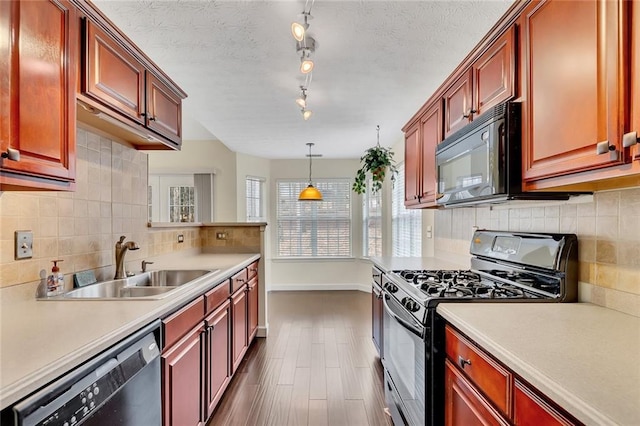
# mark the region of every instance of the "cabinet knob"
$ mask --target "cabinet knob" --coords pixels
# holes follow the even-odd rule
[[[471,365],[471,361],[469,359],[465,359],[461,356],[459,356],[458,359],[458,363],[461,369],[465,369],[465,365]]]
[[[153,116],[150,116],[149,119],[149,121],[154,121],[157,119]]]
[[[1,157],[2,158],[6,158],[9,160],[16,161],[20,161],[20,154],[19,150],[11,148],[7,148],[7,152],[2,152]]]
[[[622,142],[623,147],[626,148],[636,145],[640,140],[640,138],[638,138],[637,132],[633,131],[635,132],[630,132],[623,135]]]

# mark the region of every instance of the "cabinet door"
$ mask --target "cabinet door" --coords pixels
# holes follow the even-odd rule
[[[204,358],[203,347],[201,340],[202,333],[204,329],[202,323],[194,328],[182,339],[163,353],[161,357],[162,375],[163,426],[198,426],[203,424],[202,401],[203,397],[202,380],[202,363]]]
[[[29,188],[34,189],[55,189],[74,190],[76,145],[76,109],[75,92],[77,52],[77,39],[78,25],[74,6],[66,0],[54,1],[0,1],[0,127],[0,147],[3,153],[10,148],[20,152],[20,161],[0,159],[0,190]]]
[[[515,29],[513,26],[498,39],[473,65],[474,104],[475,114],[479,115],[494,106],[506,101],[514,96],[515,64]]]
[[[85,39],[85,63],[86,69],[83,81],[82,90],[84,94],[100,102],[109,106],[137,123],[145,124],[144,116],[145,112],[145,68],[138,60],[126,51],[122,45],[91,21],[85,20],[86,26]]]
[[[514,424],[517,426],[567,426],[575,424],[552,407],[523,384],[516,380],[515,384],[514,407]]]
[[[206,378],[205,383],[207,407],[207,413],[206,418],[210,417],[223,394],[230,380],[231,375],[230,352],[231,331],[230,308],[230,302],[227,300],[209,316],[205,319],[206,331]]]
[[[474,387],[457,369],[448,359],[445,363],[445,425],[449,426],[500,425],[508,425],[507,420],[500,416],[496,411],[481,395]]]
[[[164,136],[179,146],[181,145],[181,98],[177,95],[165,84],[151,73],[147,72],[147,127]]]
[[[472,121],[472,116],[474,112],[472,98],[472,70],[470,69],[459,77],[443,95],[444,101],[444,137],[447,137],[467,124]]]
[[[421,182],[420,203],[425,206],[431,205],[435,205],[437,193],[437,174],[435,160],[435,153],[437,145],[442,141],[442,108],[439,103],[430,108],[421,119],[421,136],[422,140],[421,147]]]
[[[232,373],[235,372],[242,360],[247,348],[247,297],[246,284],[231,297],[232,311]]]
[[[258,327],[259,293],[259,284],[257,276],[249,281],[247,294],[248,316],[248,323],[247,327],[248,339],[248,345],[251,343],[256,335]]]
[[[416,205],[420,202],[419,197],[420,191],[419,187],[421,174],[420,163],[421,152],[420,149],[420,140],[419,125],[418,123],[405,132],[405,206],[408,207]]]
[[[580,1],[544,0],[531,3],[524,11],[520,19],[522,38],[524,103],[523,108],[523,178],[528,182],[547,177],[559,176],[624,163],[621,151],[621,115],[624,111],[621,55],[625,43],[620,26],[622,9],[618,1]],[[601,155],[596,154],[596,146],[600,141],[612,148]]]

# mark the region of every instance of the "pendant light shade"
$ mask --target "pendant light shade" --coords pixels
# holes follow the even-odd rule
[[[308,186],[300,192],[298,200],[301,201],[323,201],[322,193],[318,189],[313,186],[311,178],[312,174],[312,162],[311,147],[315,144],[311,143],[307,143],[306,145],[309,146],[309,179]]]

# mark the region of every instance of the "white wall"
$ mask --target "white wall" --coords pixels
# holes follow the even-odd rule
[[[237,184],[236,153],[230,150],[222,143],[216,140],[208,140],[206,141],[184,141],[181,151],[152,151],[148,152],[149,173],[182,173],[186,172],[197,173],[215,172],[214,183],[214,222],[235,222],[237,218]],[[244,191],[244,184],[241,190]]]
[[[275,222],[277,215],[276,206],[276,183],[278,179],[308,179],[309,167],[309,161],[305,160],[271,160],[271,167],[269,191],[273,195],[269,215],[272,224],[266,228],[272,240],[271,275],[271,283],[272,289],[284,290],[289,289],[333,289],[337,288],[370,290],[370,262],[360,259],[362,248],[361,225],[362,221],[360,196],[352,192],[351,212],[352,216],[352,248],[353,258],[342,260],[304,260],[276,259],[277,226]],[[348,178],[352,181],[359,166],[359,160],[343,160],[313,159],[312,179],[323,178]]]

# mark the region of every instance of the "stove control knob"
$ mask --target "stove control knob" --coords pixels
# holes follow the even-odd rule
[[[391,293],[394,293],[398,291],[398,287],[395,285],[391,283],[386,283],[384,288]]]
[[[403,306],[411,312],[415,312],[419,310],[419,306],[417,302],[412,299],[408,298],[404,298],[402,301]]]

